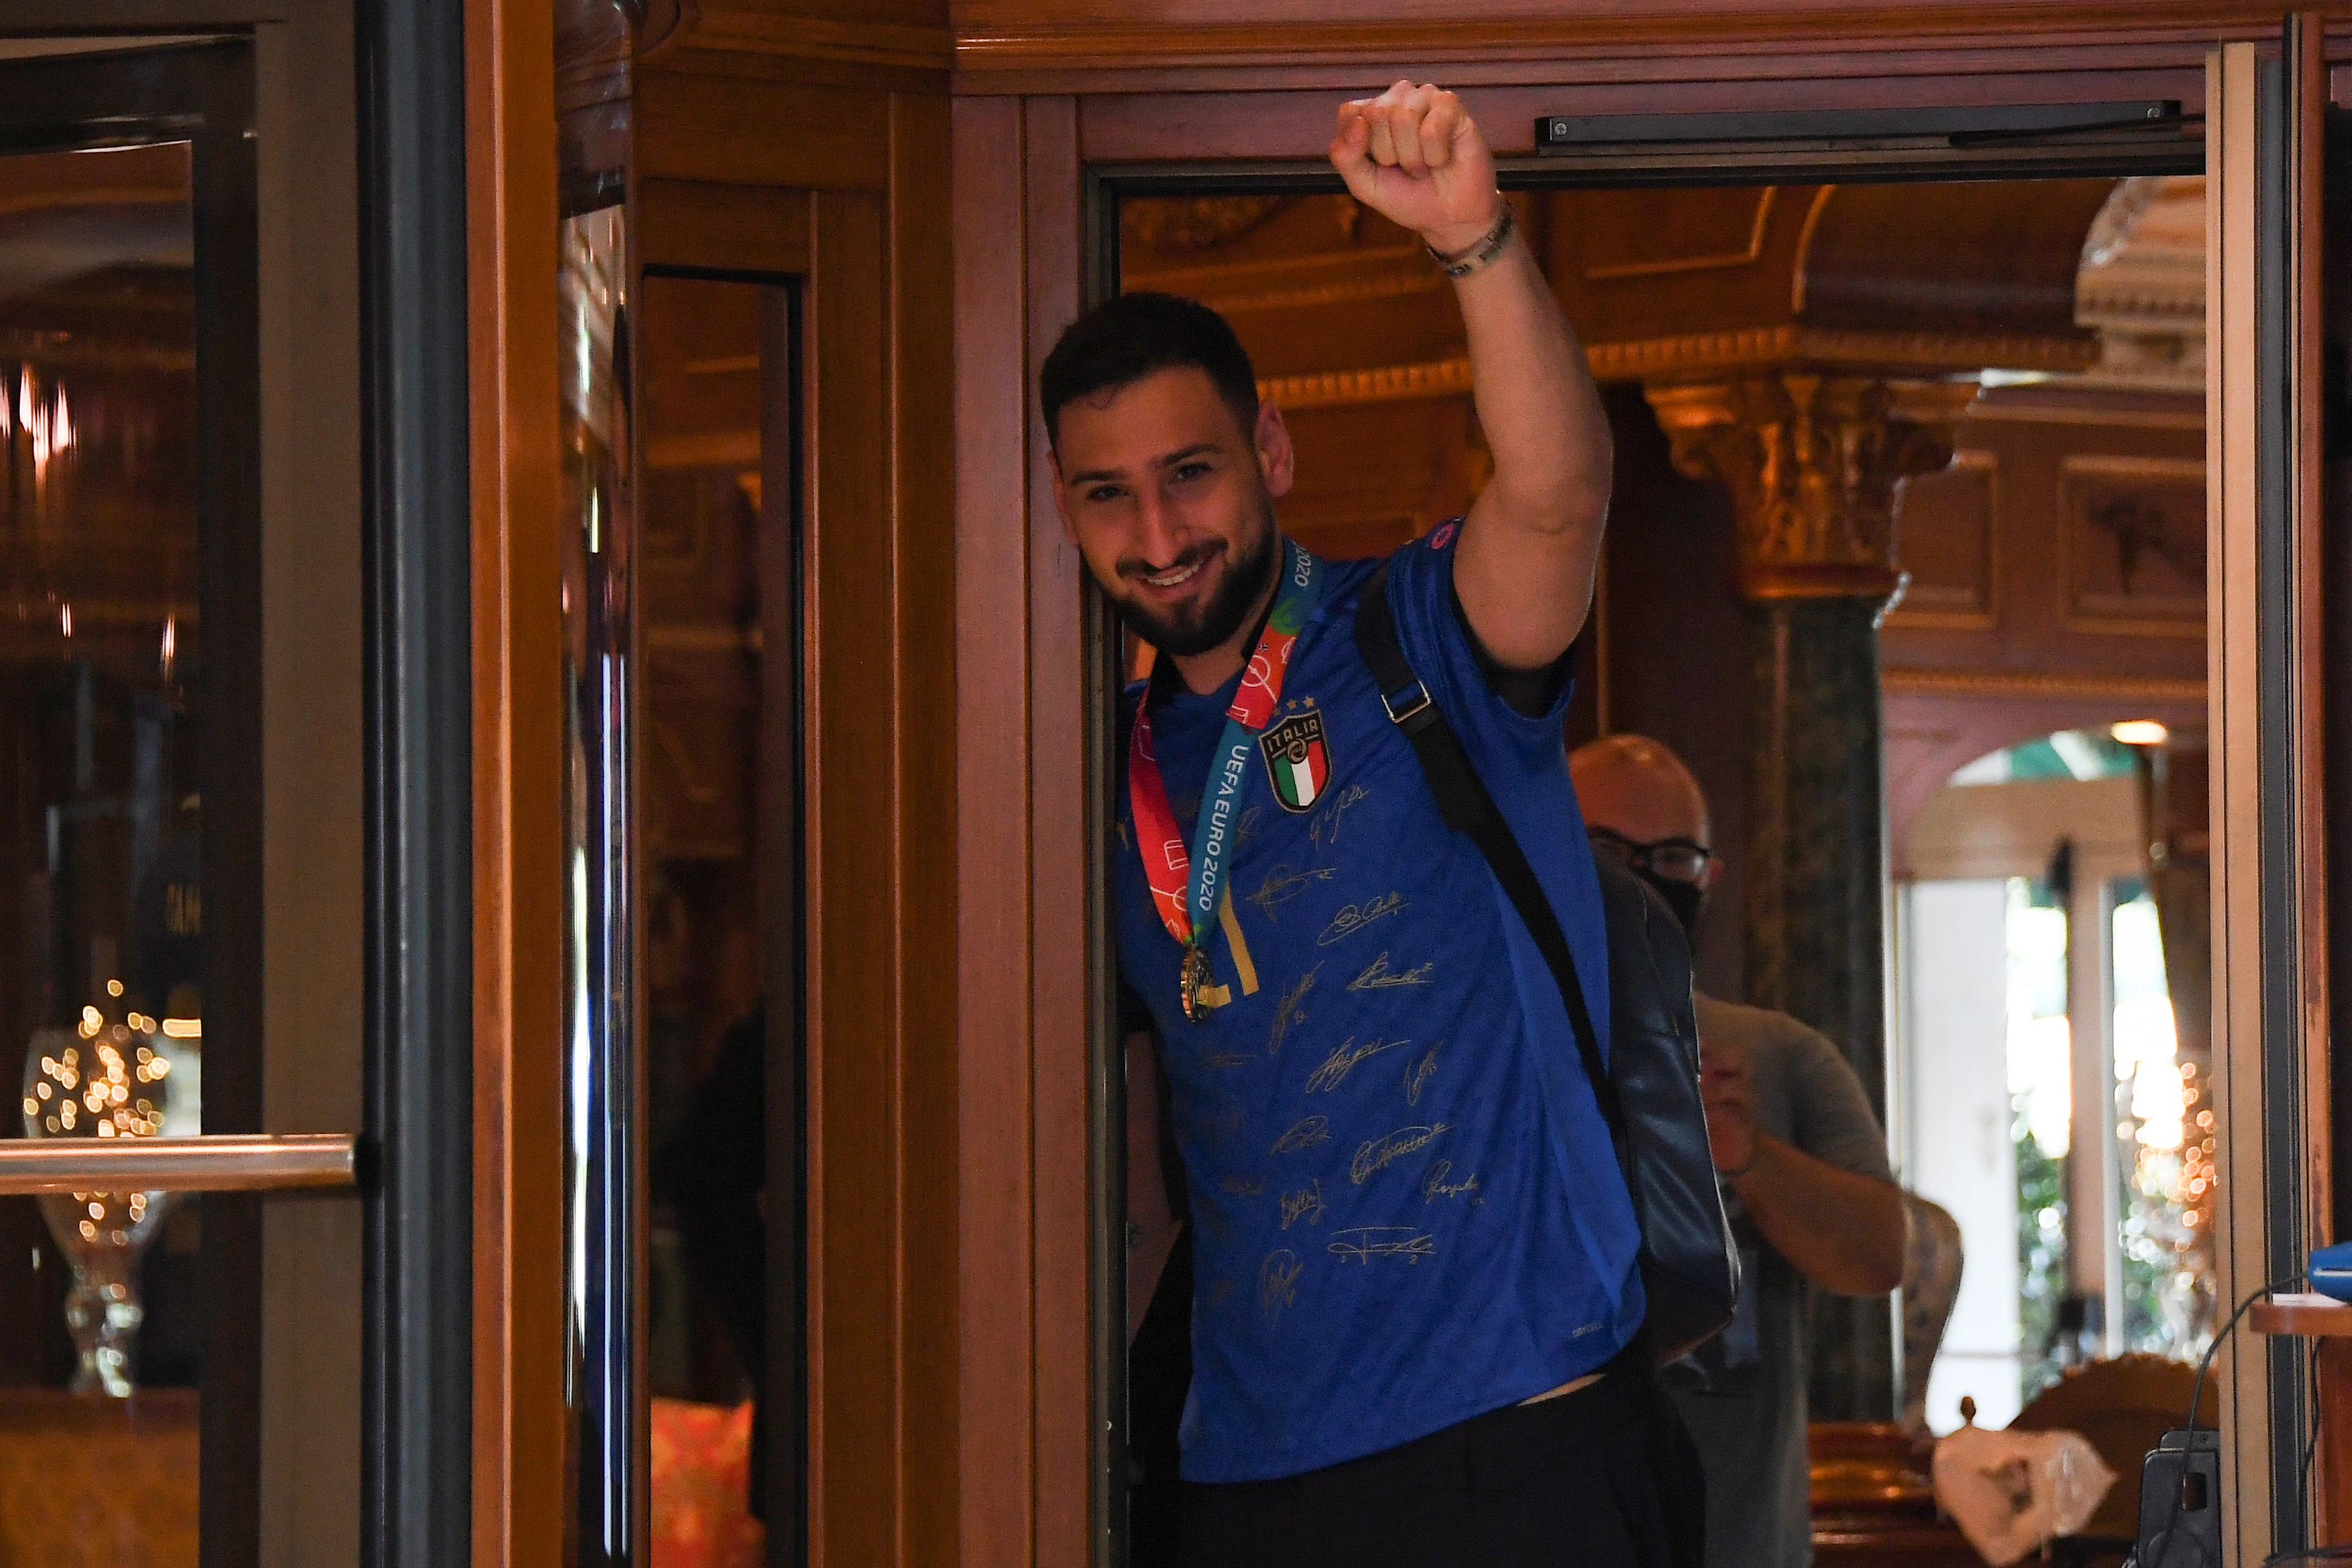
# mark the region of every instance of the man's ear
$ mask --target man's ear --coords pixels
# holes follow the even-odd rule
[[[1254,433],[1254,447],[1268,496],[1278,498],[1287,494],[1293,487],[1295,477],[1295,449],[1279,409],[1269,401],[1260,405]]]

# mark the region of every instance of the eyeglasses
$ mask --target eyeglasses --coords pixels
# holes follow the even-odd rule
[[[1676,881],[1697,883],[1705,874],[1713,858],[1711,850],[1688,838],[1674,837],[1640,844],[1607,827],[1590,826],[1588,836],[1595,853],[1607,853],[1629,868]]]

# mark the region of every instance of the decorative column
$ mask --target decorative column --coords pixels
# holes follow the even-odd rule
[[[1789,1013],[1827,1035],[1852,1062],[1883,1122],[1886,1086],[1885,957],[1888,936],[1877,623],[1904,581],[1893,551],[1894,489],[1899,479],[1948,465],[1953,422],[1977,389],[1970,382],[1906,381],[1866,373],[1770,369],[1710,382],[1652,386],[1647,393],[1683,473],[1726,485],[1735,500],[1742,592],[1749,611],[1752,747],[1744,852],[1747,1000]],[[1812,1416],[1825,1420],[1891,1420],[1897,1403],[1889,1301],[1821,1296],[1813,1308]]]

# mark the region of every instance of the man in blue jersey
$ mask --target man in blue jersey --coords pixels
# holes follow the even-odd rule
[[[1409,742],[1391,721],[1351,635],[1356,604],[1376,563],[1320,563],[1279,534],[1274,504],[1292,484],[1293,448],[1229,327],[1202,305],[1134,294],[1091,310],[1064,332],[1040,378],[1062,517],[1094,576],[1159,656],[1149,686],[1130,694],[1111,863],[1129,1039],[1131,1301],[1142,1312],[1177,1232],[1155,1154],[1163,1081],[1193,1230],[1193,1378],[1181,1428],[1184,1561],[1221,1568],[1278,1563],[1680,1565],[1698,1562],[1702,1486],[1687,1438],[1644,1364],[1636,1221],[1552,974],[1474,845],[1443,825]],[[1466,516],[1391,556],[1386,591],[1402,648],[1463,740],[1552,901],[1605,1040],[1608,967],[1598,885],[1559,745],[1568,652],[1586,616],[1610,489],[1611,439],[1578,343],[1499,195],[1486,142],[1453,94],[1402,81],[1377,99],[1342,105],[1330,157],[1357,199],[1422,237],[1457,289],[1494,476]]]

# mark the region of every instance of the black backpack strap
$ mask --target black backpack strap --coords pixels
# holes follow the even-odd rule
[[[1615,1084],[1605,1068],[1591,1013],[1564,933],[1533,868],[1476,771],[1464,745],[1401,649],[1386,594],[1389,568],[1384,563],[1369,579],[1360,596],[1353,629],[1358,648],[1370,669],[1388,715],[1412,742],[1445,823],[1472,838],[1524,921],[1558,984],[1568,1012],[1584,1069],[1622,1157],[1626,1130]]]

